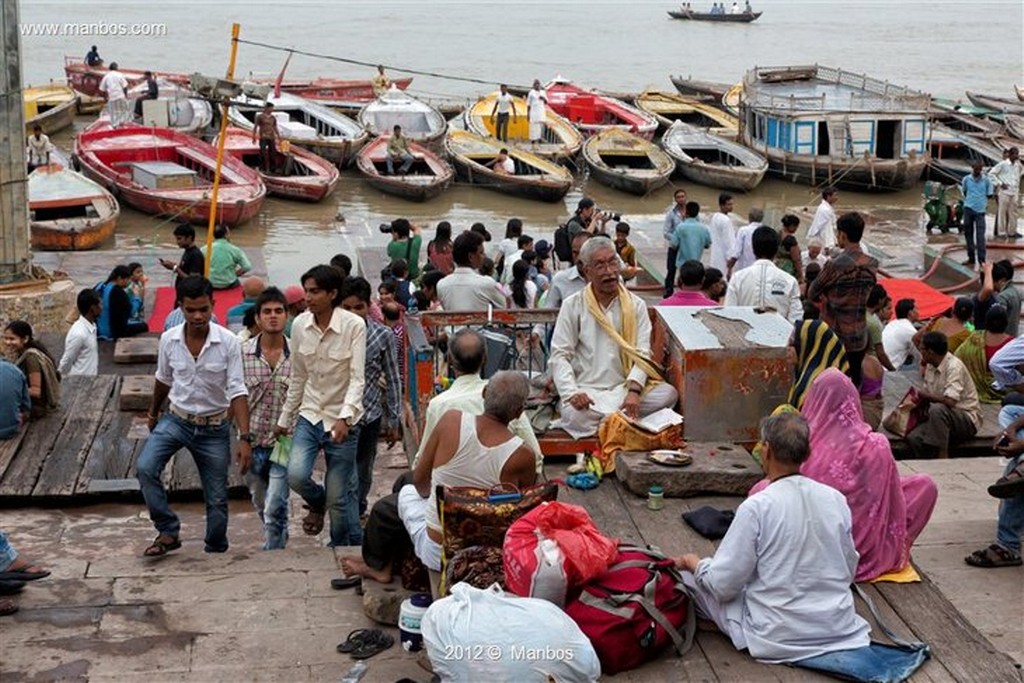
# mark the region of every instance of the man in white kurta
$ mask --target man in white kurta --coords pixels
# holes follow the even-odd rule
[[[838,491],[799,474],[799,467],[809,453],[809,430],[803,416],[791,412],[766,419],[762,429],[765,469],[770,485],[742,502],[714,557],[700,559],[691,553],[675,560],[691,590],[700,616],[713,620],[739,651],[746,647],[755,659],[772,663],[792,662],[837,651],[869,646],[870,625],[856,613],[851,588],[859,559],[852,537],[852,518],[845,497]]]
[[[709,266],[721,271],[724,276],[728,271],[728,258],[733,251],[736,234],[736,227],[729,215],[733,209],[733,196],[723,193],[719,198],[719,211],[712,216],[709,227],[712,241],[709,258]]]
[[[996,224],[1003,227],[1004,234],[1011,238],[1017,238],[1018,205],[1022,171],[1022,165],[1019,159],[1019,150],[1015,147],[1008,149],[1006,158],[993,166],[988,175],[993,184],[998,189],[997,200],[997,215]]]
[[[534,80],[532,88],[527,96],[527,113],[529,125],[529,138],[532,144],[542,142],[546,117],[547,96],[545,92],[542,88],[539,80]]]
[[[807,239],[819,239],[822,243],[826,253],[837,246],[836,232],[836,225],[837,219],[834,206],[838,199],[838,192],[833,188],[829,187],[822,191],[822,200],[817,209],[807,233]]]
[[[771,227],[759,226],[751,237],[752,251],[757,260],[750,266],[735,273],[729,283],[725,300],[725,306],[750,306],[761,309],[772,309],[792,323],[803,318],[803,309],[798,281],[773,263],[773,259],[778,250],[780,240],[777,232]]]
[[[630,417],[641,417],[676,404],[679,395],[670,384],[664,383],[648,386],[648,374],[637,362],[628,371],[624,368],[619,346],[589,310],[586,301],[588,291],[593,291],[598,306],[620,336],[626,337],[623,328],[623,306],[631,306],[636,327],[634,348],[649,359],[651,327],[646,305],[643,300],[624,289],[620,284],[621,263],[609,237],[593,237],[583,245],[580,256],[582,267],[590,283],[587,288],[569,297],[562,306],[554,329],[549,365],[561,402],[561,419],[551,426],[560,427],[576,439],[593,435],[604,417],[621,409]]]

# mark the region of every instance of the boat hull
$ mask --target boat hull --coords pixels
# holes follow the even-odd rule
[[[68,83],[74,90],[91,97],[97,97],[105,99],[105,94],[99,90],[99,84],[108,71],[107,66],[93,67],[66,57],[65,62],[65,71]],[[188,74],[154,71],[153,75],[158,78],[170,81],[182,86],[189,86],[190,80]],[[145,80],[144,70],[120,68],[117,70],[125,77],[130,87],[137,85]]]
[[[446,190],[454,180],[455,172],[449,164],[425,146],[415,143],[410,143],[410,151],[430,169],[431,175],[418,174],[402,176],[394,176],[381,174],[378,164],[384,164],[388,139],[385,137],[376,139],[363,148],[358,156],[356,164],[363,179],[372,187],[382,192],[408,200],[421,202],[434,198]]]
[[[677,163],[677,169],[683,177],[693,182],[710,187],[744,192],[748,192],[754,189],[759,185],[768,169],[761,170],[735,169],[713,165],[689,163]]]
[[[1018,101],[975,93],[968,91],[965,94],[974,105],[991,109],[1004,114],[1024,115],[1024,101]]]
[[[59,164],[35,169],[28,179],[31,247],[40,251],[74,251],[95,249],[113,236],[120,213],[120,208],[114,196],[100,185],[91,181]],[[96,215],[83,215],[91,212]],[[47,187],[52,182],[57,184]]]
[[[78,105],[78,98],[70,88],[62,88],[68,91],[68,96],[62,101],[43,112],[31,117],[27,116],[25,121],[26,135],[31,134],[35,125],[40,125],[44,134],[51,135],[73,125]]]
[[[237,129],[228,129],[225,153],[238,159],[258,173],[267,189],[269,195],[292,200],[318,203],[332,193],[340,180],[340,173],[334,164],[300,147],[292,147],[290,152],[293,169],[301,171],[292,175],[270,174],[262,172],[259,145],[252,141],[251,133]]]
[[[651,140],[658,129],[658,121],[649,114],[620,100],[587,90],[568,82],[560,81],[552,81],[545,86],[550,109],[564,117],[585,136],[595,135],[613,128],[628,131],[644,139]]]
[[[569,121],[549,109],[546,113],[544,138],[537,144],[532,144],[529,140],[529,122],[526,115],[526,100],[516,97],[515,102],[519,115],[515,122],[509,121],[507,144],[521,150],[552,161],[556,163],[566,164],[572,161],[582,148],[583,137]],[[483,137],[494,137],[496,123],[489,118],[495,102],[495,95],[491,94],[483,97],[469,108],[465,117],[468,130]]]
[[[675,167],[674,162],[667,154],[646,140],[618,130],[611,130],[588,139],[584,146],[583,154],[592,178],[605,185],[624,192],[643,196],[667,183]],[[620,156],[625,163],[620,166],[612,166],[606,162],[606,156]],[[647,168],[631,167],[629,163],[646,164]]]
[[[548,202],[560,201],[572,186],[573,179],[567,170],[551,162],[518,150],[510,150],[510,155],[515,161],[528,164],[537,168],[546,168],[547,173],[540,175],[507,175],[498,173],[471,157],[466,151],[467,145],[476,145],[492,157],[496,157],[501,143],[491,139],[460,131],[450,131],[446,141],[446,150],[459,178],[476,185],[514,196]]]
[[[77,219],[66,219],[55,221],[30,221],[31,243],[32,249],[40,251],[80,251],[96,249],[113,236],[120,212],[101,220]]]
[[[737,14],[716,14],[678,11],[668,11],[669,16],[675,19],[690,21],[700,21],[726,23],[750,23],[757,20],[761,16],[762,12],[757,12]]]
[[[759,184],[768,170],[768,161],[758,153],[730,140],[709,133],[696,127],[677,122],[663,137],[661,143],[665,151],[674,161],[679,174],[694,182],[716,188],[749,192]]]
[[[347,80],[324,78],[307,81],[284,81],[281,85],[281,91],[332,106],[342,106],[355,104],[362,105],[373,101],[377,97],[371,80]],[[413,78],[392,79],[391,84],[400,90],[406,90],[412,82]],[[274,83],[269,79],[266,83]]]
[[[866,166],[862,160],[856,159],[826,162],[806,161],[799,159],[774,159],[769,155],[769,175],[796,183],[808,184],[813,186],[830,185],[842,189],[857,191],[885,192],[910,189],[918,183],[928,163],[928,158],[875,161],[871,167]]]

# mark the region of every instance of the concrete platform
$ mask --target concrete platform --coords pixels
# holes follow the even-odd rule
[[[743,495],[764,476],[762,469],[742,446],[725,443],[688,443],[684,451],[694,459],[690,465],[679,467],[669,467],[650,461],[645,453],[620,453],[616,460],[616,475],[626,489],[637,495],[646,496],[651,486],[661,486],[666,497],[688,497],[702,494]]]

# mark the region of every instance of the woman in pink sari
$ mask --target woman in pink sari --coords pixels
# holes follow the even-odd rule
[[[864,421],[858,391],[846,375],[833,367],[822,372],[812,383],[801,411],[810,426],[811,455],[801,468],[801,474],[834,488],[844,494],[852,514],[854,542],[860,557],[855,581],[865,581],[906,568],[910,558],[910,548],[929,520],[937,499],[937,488],[930,476],[923,474],[900,477],[887,437],[875,431]],[[758,492],[765,484],[759,483],[750,493]]]

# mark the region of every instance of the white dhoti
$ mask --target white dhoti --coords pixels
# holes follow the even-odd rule
[[[529,121],[529,137],[530,141],[540,141],[543,139],[544,129],[544,121]]]
[[[1018,207],[1019,195],[999,192],[997,199],[997,225],[1000,226],[1006,236],[1014,236],[1018,234]]]
[[[441,547],[427,535],[426,512],[429,499],[420,496],[414,485],[406,484],[399,492],[397,504],[399,515],[413,544],[415,554],[428,569],[439,573],[441,567]]]
[[[552,427],[562,428],[574,438],[578,439],[596,434],[600,423],[604,418],[620,409],[627,393],[625,385],[613,389],[600,391],[581,387],[580,391],[587,393],[595,402],[586,410],[577,410],[563,396],[560,408],[561,418],[552,423]],[[644,417],[664,408],[673,408],[678,400],[678,394],[675,388],[667,383],[660,383],[645,391],[640,400],[639,408],[640,416]]]
[[[107,104],[107,111],[110,121],[111,127],[117,127],[131,121],[131,110],[129,101],[122,97],[121,99],[109,100]]]

